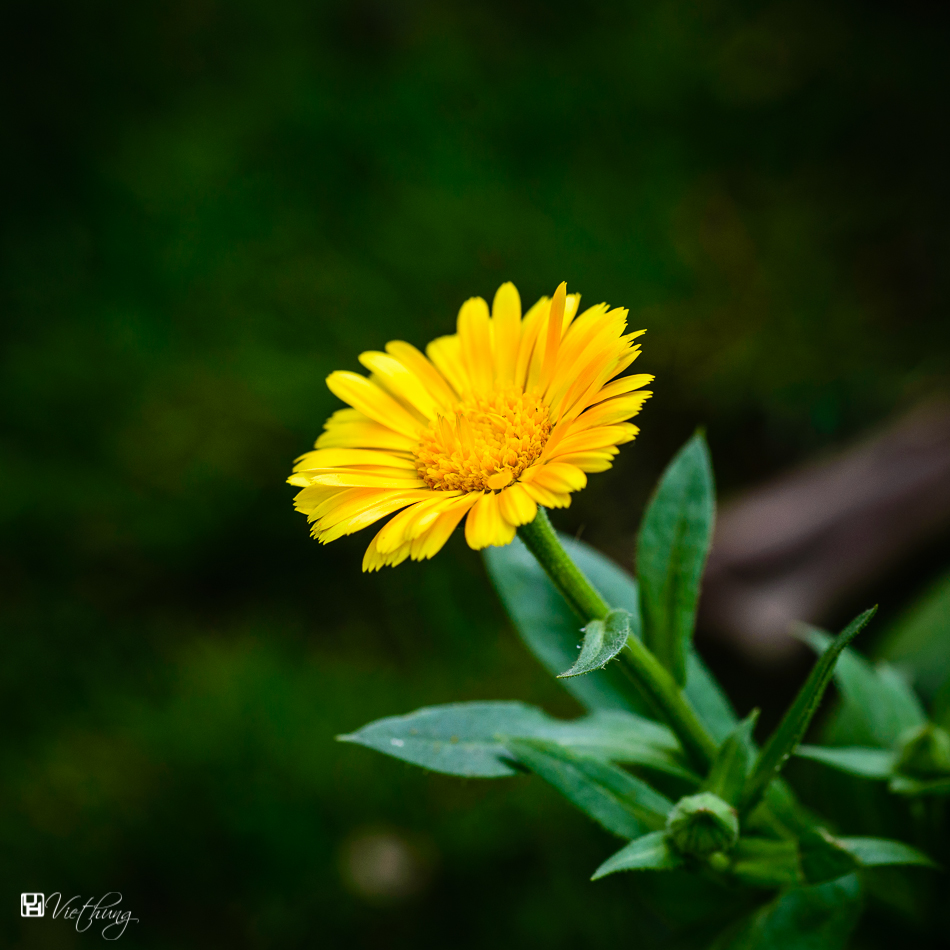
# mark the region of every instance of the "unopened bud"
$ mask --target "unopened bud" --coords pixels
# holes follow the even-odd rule
[[[718,852],[727,852],[735,845],[739,835],[739,824],[736,810],[721,798],[709,792],[704,792],[695,795],[682,798],[670,812],[667,822],[667,831],[671,842],[680,853],[690,856],[704,858]]]
[[[932,723],[927,723],[910,731],[902,737],[897,771],[919,779],[932,779],[950,774],[950,735],[942,728]]]

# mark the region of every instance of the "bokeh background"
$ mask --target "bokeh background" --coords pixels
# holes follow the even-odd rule
[[[15,916],[19,892],[122,893],[140,923],[122,938],[128,947],[643,947],[666,932],[629,877],[585,883],[613,842],[536,781],[466,782],[419,772],[332,739],[375,718],[450,700],[520,698],[567,716],[578,710],[523,649],[490,590],[480,558],[455,539],[435,561],[365,577],[358,569],[367,534],[322,547],[311,541],[283,478],[337,404],[322,382],[332,368],[357,369],[356,354],[399,337],[419,345],[451,329],[460,302],[512,278],[529,303],[564,279],[587,301],[629,306],[632,325],[649,328],[639,369],[658,376],[639,439],[555,521],[629,565],[641,507],[665,462],[699,423],[707,427],[723,499],[857,438],[946,390],[949,375],[946,9],[909,0],[649,0],[621,3],[137,0],[10,2],[0,12],[2,126],[2,570],[0,841],[3,943],[19,947],[83,947],[101,937]],[[712,636],[703,647],[743,711],[758,703],[773,717],[801,671],[801,656],[765,670]],[[881,599],[884,629],[950,566],[944,534],[881,575],[859,605]]]

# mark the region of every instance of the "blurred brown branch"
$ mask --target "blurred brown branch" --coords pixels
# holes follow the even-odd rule
[[[764,663],[780,661],[796,649],[788,627],[795,620],[819,623],[848,597],[871,583],[950,525],[950,401],[925,403],[874,436],[826,460],[806,466],[747,493],[722,509],[717,526],[703,592],[702,623],[707,630],[729,640],[751,659]]]

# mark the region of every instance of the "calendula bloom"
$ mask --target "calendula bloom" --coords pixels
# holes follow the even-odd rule
[[[337,370],[326,379],[329,389],[349,406],[332,414],[314,449],[299,458],[289,482],[302,488],[295,498],[295,508],[307,514],[313,536],[325,544],[397,512],[371,541],[363,562],[364,571],[434,556],[465,517],[465,539],[473,549],[509,544],[519,526],[532,522],[540,506],[568,507],[571,493],[586,487],[587,474],[609,469],[620,445],[633,439],[640,430],[628,422],[652,393],[642,390],[654,377],[647,375],[618,376],[639,356],[640,348],[633,341],[645,331],[625,333],[628,310],[599,304],[576,316],[580,299],[561,284],[552,298],[543,297],[522,317],[520,297],[514,285],[506,282],[496,293],[491,312],[483,298],[468,299],[460,309],[456,334],[432,340],[424,354],[407,342],[391,341],[384,352],[368,351],[358,357],[371,376]]]

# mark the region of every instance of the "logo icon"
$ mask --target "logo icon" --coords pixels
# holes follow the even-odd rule
[[[21,893],[21,917],[43,917],[45,913],[45,905],[44,894],[40,893]]]

